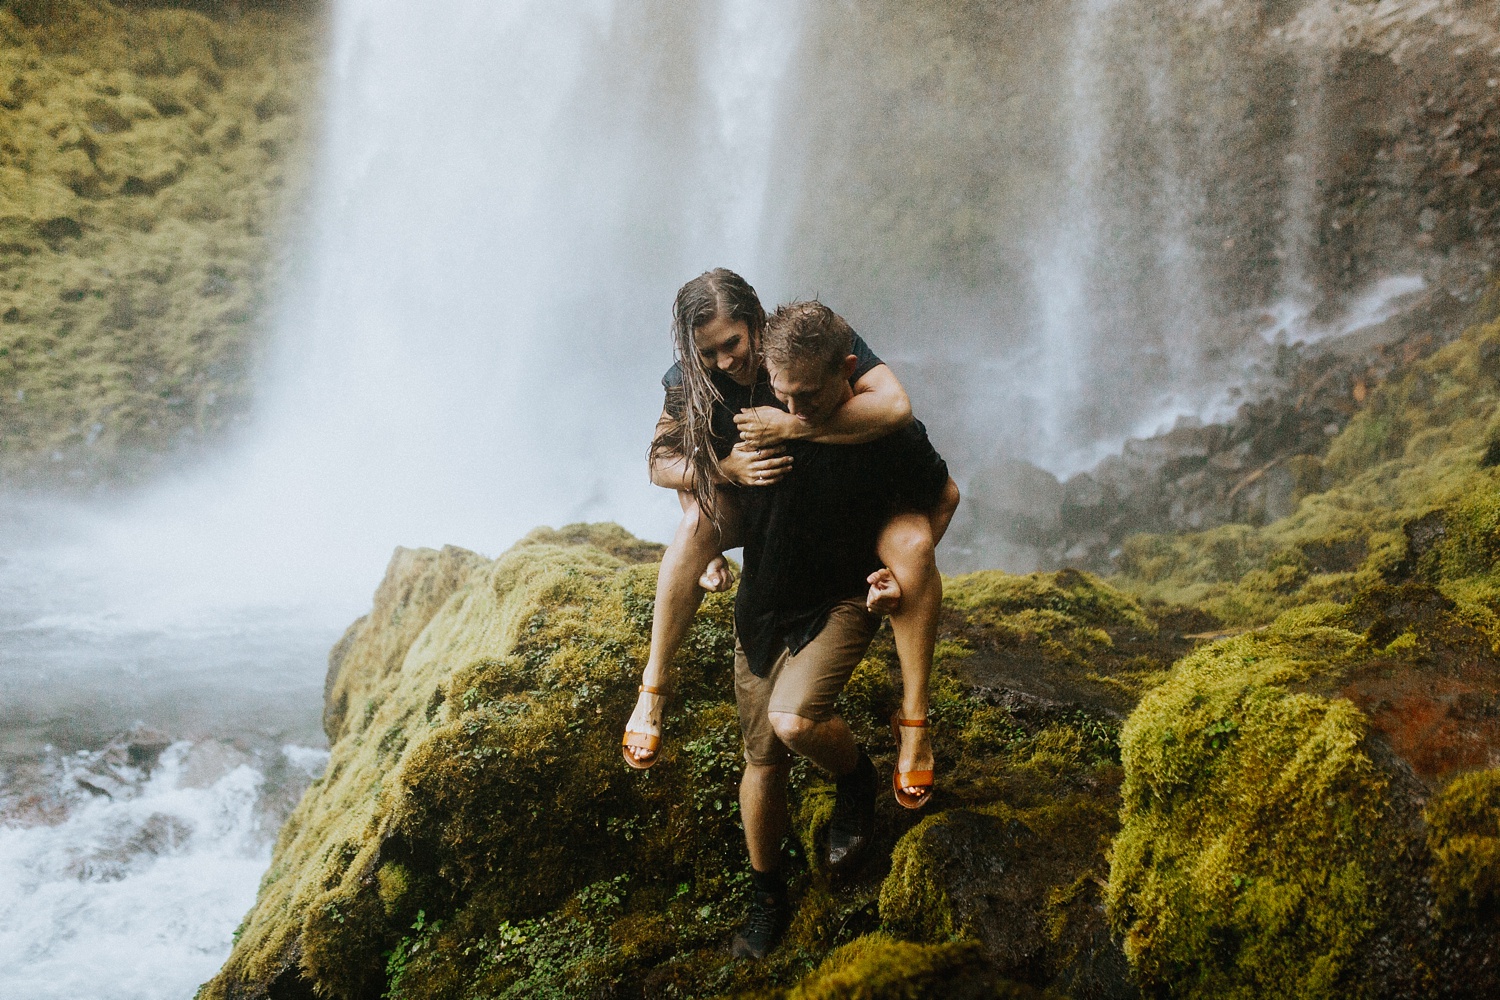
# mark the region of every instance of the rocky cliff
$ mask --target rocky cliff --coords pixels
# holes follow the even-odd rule
[[[245,412],[280,252],[304,183],[308,119],[315,97],[318,17],[303,5],[199,4],[200,8],[116,6],[102,0],[13,0],[0,4],[0,484],[84,484],[141,477],[169,453],[216,436]]]

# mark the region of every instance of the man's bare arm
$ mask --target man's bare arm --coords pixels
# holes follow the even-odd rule
[[[742,411],[734,418],[743,440],[753,447],[766,447],[797,439],[829,444],[860,444],[879,439],[905,426],[912,418],[909,398],[893,371],[886,364],[880,364],[863,375],[853,386],[854,395],[824,422],[813,428],[776,407],[764,406]]]

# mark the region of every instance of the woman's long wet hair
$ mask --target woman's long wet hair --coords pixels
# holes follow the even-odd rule
[[[721,479],[712,426],[713,407],[723,399],[698,354],[694,331],[720,317],[744,323],[749,331],[752,366],[760,370],[760,343],[767,316],[754,289],[740,274],[718,267],[687,282],[679,291],[674,302],[672,330],[674,354],[682,375],[682,386],[668,390],[667,406],[668,424],[651,443],[649,459],[687,456],[692,476],[692,491],[701,513],[718,525],[717,487]]]

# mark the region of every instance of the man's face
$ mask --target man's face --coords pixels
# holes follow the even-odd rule
[[[755,384],[757,374],[749,329],[746,323],[719,316],[695,329],[693,336],[699,359],[706,369],[722,371],[739,385],[747,386]]]
[[[857,364],[857,358],[849,355],[841,365],[831,367],[821,360],[796,360],[784,365],[768,365],[771,386],[775,394],[787,407],[791,415],[802,421],[815,426],[824,422],[835,413],[852,394],[848,380]]]

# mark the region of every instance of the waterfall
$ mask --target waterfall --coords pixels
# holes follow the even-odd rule
[[[461,544],[494,554],[535,525],[612,518],[649,537],[669,535],[678,509],[674,498],[647,483],[643,455],[662,402],[659,379],[672,360],[668,331],[671,298],[682,281],[720,263],[744,270],[774,301],[773,234],[764,226],[782,81],[797,50],[799,4],[722,0],[697,4],[596,2],[576,5],[460,3],[435,14],[395,4],[349,0],[336,8],[327,83],[326,126],[299,272],[283,304],[253,431],[243,446],[161,488],[125,516],[102,518],[89,559],[131,567],[133,595],[145,578],[181,600],[333,604],[335,616],[356,611],[393,545]]]

